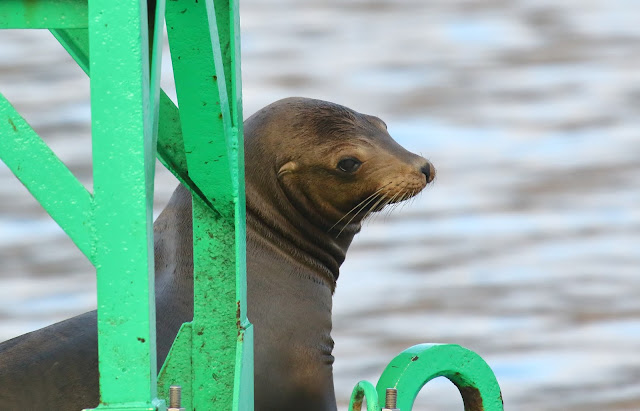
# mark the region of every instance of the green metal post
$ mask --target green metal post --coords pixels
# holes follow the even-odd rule
[[[235,278],[235,298],[231,301],[233,309],[227,311],[228,317],[233,314],[233,323],[226,323],[235,330],[230,342],[226,342],[222,339],[213,342],[221,343],[221,351],[226,351],[231,362],[225,365],[235,373],[227,376],[223,392],[233,404],[233,409],[250,410],[253,406],[252,329],[246,318],[246,289],[244,244],[245,240],[244,213],[244,189],[234,204],[237,221],[235,238],[237,250],[243,250],[236,255],[236,270],[242,274]],[[181,114],[165,94],[161,92],[160,103],[160,123],[158,139],[158,156],[163,163],[210,209],[213,207],[191,179],[191,171],[187,172],[187,162],[181,128]],[[183,325],[159,377],[159,397],[166,397],[169,386],[173,384],[182,385],[182,404],[187,409],[192,409],[192,340],[192,322]],[[53,30],[54,34],[81,66],[88,74],[88,43],[86,30]],[[237,150],[236,159],[236,172],[239,187],[244,181],[243,153],[241,139],[241,132],[232,127],[232,139]],[[239,61],[235,60],[236,69],[233,73],[238,80],[233,82],[236,107],[232,118],[241,128],[241,106],[239,77],[236,73],[239,69]],[[214,309],[203,308],[202,315],[205,322],[211,316]],[[207,278],[195,279],[201,288],[206,286]],[[214,308],[219,304],[218,298],[208,298]],[[200,264],[208,264],[210,258],[203,258]],[[223,272],[232,282],[234,277],[229,277],[229,272]],[[211,374],[204,372],[204,378],[211,378]],[[230,287],[234,286],[227,281],[225,285]],[[193,379],[202,378],[194,375]],[[234,18],[237,23],[237,12]],[[216,296],[216,292],[209,294]]]
[[[188,388],[182,404],[188,409],[206,409],[210,408],[251,410],[253,405],[252,329],[246,317],[246,280],[244,171],[242,131],[238,127],[242,119],[239,75],[238,2],[210,1],[197,2],[178,0],[168,3],[166,14],[186,157],[190,177],[199,190],[194,190],[193,213],[194,247],[194,318],[192,324],[183,326],[160,376],[160,384],[164,392],[170,384],[180,384]],[[191,357],[185,356],[176,347],[191,345]]]
[[[98,289],[98,338],[101,408],[139,410],[155,408],[156,384],[155,316],[153,237],[153,191],[155,152],[153,99],[157,92],[149,93],[149,59],[146,3],[138,0],[113,2],[109,0],[90,0],[89,5],[89,39],[91,82],[92,128],[94,181],[96,266]],[[157,71],[153,79],[157,86]]]
[[[182,405],[189,410],[194,406],[206,409],[213,404],[226,409],[249,410],[253,409],[253,381],[252,328],[246,317],[246,280],[244,176],[244,157],[242,135],[242,112],[240,66],[238,2],[215,2],[199,3],[172,1],[168,5],[167,16],[177,89],[181,107],[180,112],[163,92],[160,97],[160,123],[158,139],[158,158],[194,193],[194,295],[195,303],[194,322],[183,325],[159,377],[159,396],[166,397],[170,384],[182,385]],[[85,71],[89,74],[87,33],[83,30],[53,30],[54,34]]]
[[[155,315],[152,232],[153,185],[159,88],[160,37],[156,34],[150,76],[146,2],[130,0],[115,3],[105,0],[78,0],[7,0],[0,8],[0,28],[51,28],[72,39],[84,35],[89,43],[69,50],[78,59],[84,59],[91,64],[92,128],[94,176],[94,195],[88,193],[3,97],[0,101],[0,114],[8,120],[1,125],[0,155],[20,179],[67,232],[96,267],[98,280],[98,332],[101,409],[134,410],[164,409],[164,403],[156,398]],[[164,1],[159,3],[159,20],[163,15]]]

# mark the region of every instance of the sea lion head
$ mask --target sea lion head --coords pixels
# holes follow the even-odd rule
[[[247,120],[248,136],[255,141],[247,141],[247,181],[257,171],[259,179],[275,179],[286,198],[305,218],[320,227],[337,235],[343,232],[357,232],[363,219],[371,213],[382,210],[385,206],[405,200],[418,194],[435,176],[434,166],[424,158],[408,151],[395,142],[389,134],[385,123],[377,117],[359,113],[341,105],[319,100],[304,98],[287,98],[269,105],[255,115],[260,125],[258,129],[253,128],[251,119]],[[267,156],[274,160],[267,165],[272,169],[250,170],[253,161],[249,156],[260,155],[263,164]]]

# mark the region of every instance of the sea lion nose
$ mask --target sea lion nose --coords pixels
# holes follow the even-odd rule
[[[421,171],[426,177],[427,184],[434,180],[435,174],[435,169],[431,163],[426,163],[421,169]]]

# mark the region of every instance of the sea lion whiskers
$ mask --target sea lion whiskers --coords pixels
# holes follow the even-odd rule
[[[413,199],[415,195],[415,189],[412,189],[410,193],[406,192],[399,202],[397,203],[399,207],[399,210],[401,210],[406,206],[407,202],[406,200]],[[393,208],[389,211],[392,211],[396,208]]]
[[[372,198],[358,210],[358,212],[353,215],[349,220],[342,228],[336,236],[337,239],[344,230],[355,218],[359,213],[367,207],[367,205],[376,200],[376,198],[379,198],[376,203],[372,206],[370,210],[368,210],[362,220],[364,220],[373,207],[374,209],[385,197],[384,193],[379,199],[380,194],[378,192],[373,194],[376,196],[372,196]]]
[[[367,211],[363,217],[363,221],[367,219],[375,210],[377,210],[381,203],[386,200],[380,209],[381,209],[389,203],[393,199],[389,199],[385,193],[376,204],[368,210]]]
[[[392,208],[387,209],[387,214],[385,215],[389,215],[390,212],[393,208],[393,206],[399,204],[400,201],[403,201],[400,199],[394,203],[394,200],[400,196],[401,196],[402,192],[397,192],[396,194],[392,196],[389,200],[380,207],[378,211],[381,211],[390,204],[392,204]]]
[[[393,202],[393,198],[387,205],[391,204],[391,206],[385,209],[384,218],[383,216],[384,219],[388,218],[393,211],[401,205],[403,201],[407,198],[408,192],[403,192],[400,196],[397,201]]]
[[[400,208],[401,211],[406,205],[415,201],[416,196],[415,189],[411,191],[411,192],[406,199],[410,201],[402,201]]]
[[[350,210],[341,217],[334,225],[330,227],[328,231],[330,231],[334,228],[345,218],[352,212],[356,209],[362,206],[362,208],[354,215],[356,215],[366,207],[366,205],[372,201],[374,196],[375,196],[387,186],[392,183],[389,183],[384,186],[381,187],[375,192],[360,202]]]
[[[415,189],[410,192],[405,192],[405,194],[402,199],[398,202],[396,207],[391,208],[389,211],[389,216],[397,207],[398,211],[399,211],[403,209],[408,203],[409,202],[405,200],[414,199],[415,193]]]
[[[395,201],[396,196],[392,197],[390,201],[382,207],[386,207],[388,204],[393,203],[390,208],[386,208],[384,216],[386,217],[390,216],[393,211],[400,207],[401,210],[408,202],[404,201],[409,199],[414,200],[415,198],[416,190],[414,189],[410,191],[404,191],[400,192],[401,196]]]
[[[378,199],[363,216],[362,221],[364,221],[372,212],[374,210],[378,207],[380,203],[384,201],[386,198],[386,194],[383,194],[380,198],[378,193],[378,196],[373,199],[378,198]],[[338,234],[338,237],[342,232],[350,223],[356,216],[357,214],[351,218],[347,224],[345,224]],[[358,213],[364,209],[364,207],[363,207]]]

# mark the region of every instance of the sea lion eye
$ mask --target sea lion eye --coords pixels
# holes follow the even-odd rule
[[[358,170],[358,169],[362,163],[358,160],[353,158],[345,158],[339,162],[337,168],[344,172],[351,173],[352,173]]]

